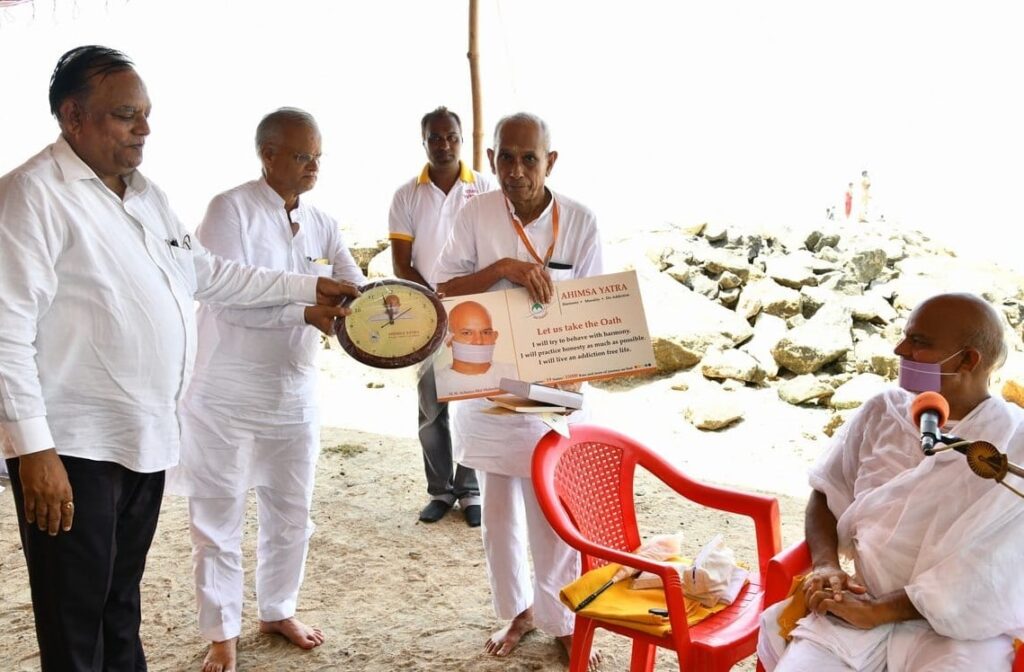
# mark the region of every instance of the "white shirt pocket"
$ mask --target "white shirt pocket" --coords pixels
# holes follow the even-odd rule
[[[168,246],[174,263],[172,267],[187,289],[190,295],[194,295],[197,290],[197,282],[194,259],[192,251],[186,248],[175,246]]]
[[[547,269],[549,276],[553,282],[559,282],[574,279],[573,270],[572,268],[566,269],[557,269],[549,267]]]
[[[332,277],[334,266],[328,263],[326,259],[314,259],[307,256],[305,265],[306,267],[304,273],[320,277]]]

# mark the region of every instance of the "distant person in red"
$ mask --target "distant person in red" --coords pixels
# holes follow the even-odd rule
[[[849,220],[852,213],[854,183],[850,182],[845,193],[844,202],[844,207],[845,219]]]

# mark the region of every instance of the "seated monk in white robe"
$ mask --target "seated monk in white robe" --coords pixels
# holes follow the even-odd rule
[[[904,372],[925,369],[926,375],[900,375],[906,389],[891,389],[867,401],[836,436],[828,452],[809,474],[813,491],[806,512],[806,536],[814,566],[801,588],[809,611],[790,633],[788,645],[777,621],[788,600],[765,610],[758,648],[759,658],[769,672],[889,671],[1010,671],[1013,658],[1013,639],[1024,634],[1024,501],[996,482],[971,473],[962,454],[951,450],[928,457],[921,452],[919,429],[912,423],[910,406],[917,392],[936,389],[950,402],[950,420],[942,433],[993,443],[1016,464],[1024,460],[1024,411],[989,395],[989,376],[1005,357],[1001,319],[992,307],[973,295],[956,294],[933,297],[913,310],[896,351]],[[840,553],[853,561],[853,577],[840,569]]]

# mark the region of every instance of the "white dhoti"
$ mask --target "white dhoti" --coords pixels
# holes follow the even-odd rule
[[[903,590],[923,619],[882,625],[871,630],[857,630],[832,617],[810,614],[799,621],[788,648],[778,633],[778,604],[763,614],[758,646],[759,658],[768,670],[830,670],[943,671],[963,670],[1010,671],[1013,640],[1024,632],[1024,583],[1016,577],[1024,552],[1024,502],[994,482],[979,478],[969,470],[962,455],[949,450],[927,458],[920,450],[920,433],[909,417],[913,394],[893,389],[869,400],[835,437],[833,446],[810,472],[810,486],[825,495],[830,510],[836,518],[840,553],[853,560],[857,581],[875,596]],[[951,430],[966,439],[987,441],[1007,452],[1012,463],[1024,458],[1024,414],[999,399],[989,398],[977,406]]]
[[[189,498],[189,508],[199,628],[202,636],[211,641],[222,641],[240,636],[244,579],[241,545],[246,506],[246,492],[231,498]],[[260,621],[277,621],[294,616],[298,594],[303,578],[309,538],[315,528],[309,518],[309,500],[303,496],[272,491],[259,486],[255,490],[258,517],[256,587]]]
[[[319,441],[319,424],[295,424],[257,429],[227,415],[192,409],[187,404],[182,412],[183,434],[182,463],[170,473],[168,491],[188,496],[199,629],[203,637],[211,641],[223,641],[240,635],[244,577],[241,547],[248,490],[254,490],[257,506],[256,593],[260,620],[273,622],[294,616],[310,538],[314,529],[310,514]]]
[[[937,634],[924,620],[909,621],[867,630],[859,630],[843,624],[833,617],[813,615],[804,618],[792,633],[793,640],[787,645],[778,636],[760,637],[756,654],[767,672],[960,672],[968,670],[984,670],[988,672],[1010,671],[1014,653],[1010,636],[999,636],[983,640],[957,640]],[[762,617],[763,632],[773,633],[783,602],[766,610]]]
[[[461,402],[453,428],[453,440],[456,458],[459,462],[477,470],[482,500],[482,533],[495,613],[502,620],[512,619],[533,603],[535,623],[540,630],[552,636],[563,636],[573,633],[574,614],[559,601],[560,589],[578,578],[580,569],[578,553],[562,541],[550,526],[539,507],[530,477],[531,461],[534,446],[550,429],[532,414],[494,415],[483,412],[492,404],[480,398]],[[567,418],[572,423],[585,421],[589,413],[578,410]],[[533,576],[527,557],[528,552],[533,561]]]
[[[483,472],[478,472],[484,505],[482,511],[482,533],[494,609],[499,618],[509,621],[533,604],[534,621],[539,630],[557,637],[573,634],[574,614],[562,604],[558,597],[560,590],[579,576],[579,557],[577,552],[562,541],[548,523],[538,505],[530,478]],[[532,577],[527,556],[527,545],[533,562]]]

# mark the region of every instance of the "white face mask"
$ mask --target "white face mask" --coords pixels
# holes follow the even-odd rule
[[[492,362],[495,344],[483,345],[461,343],[453,340],[451,343],[453,359],[459,361],[478,364],[488,363]]]
[[[941,391],[941,377],[957,375],[956,372],[947,373],[941,371],[941,365],[963,352],[962,349],[939,362],[932,363],[912,361],[901,356],[899,368],[899,386],[912,392],[925,392],[930,391],[937,392]]]

